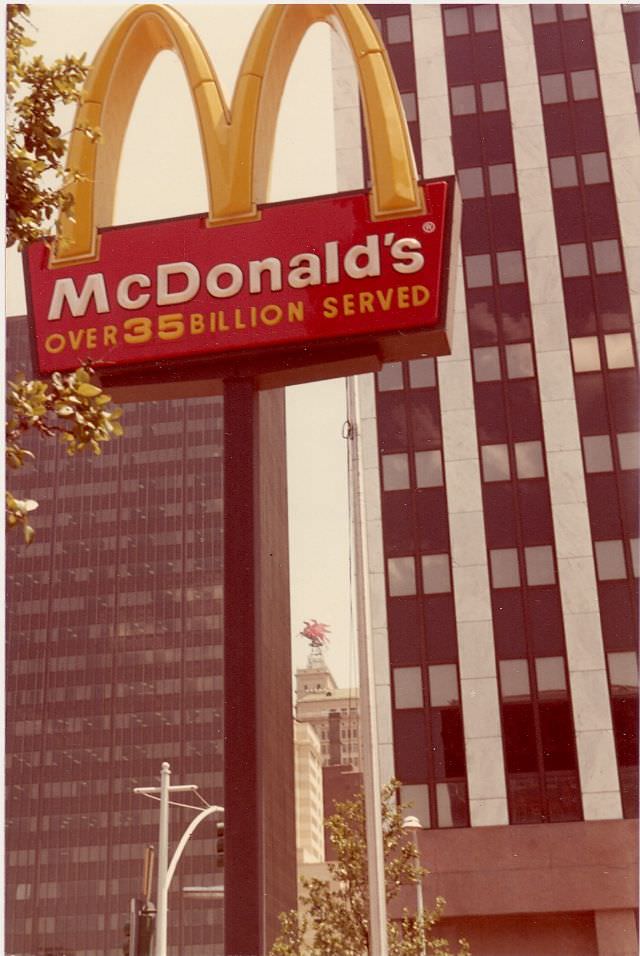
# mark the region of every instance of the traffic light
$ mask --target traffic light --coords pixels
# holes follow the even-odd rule
[[[155,919],[155,907],[144,899],[133,897],[130,903],[130,921],[124,925],[124,938],[122,948],[123,956],[151,956],[151,948]]]
[[[219,820],[216,824],[217,835],[216,838],[216,868],[221,870],[224,866],[224,822]]]
[[[155,909],[152,904],[144,902],[138,914],[138,927],[136,956],[151,956],[151,947],[155,922]]]

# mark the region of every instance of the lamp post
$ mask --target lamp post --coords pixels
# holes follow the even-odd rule
[[[418,830],[422,829],[421,823],[418,817],[414,816],[406,816],[403,821],[403,828],[411,833],[411,838],[416,851],[418,863],[420,862],[418,839]],[[417,904],[416,911],[416,916],[418,920],[422,921],[424,914],[424,902],[423,893],[422,878],[421,875],[416,885]],[[426,956],[424,933],[421,939],[421,944],[420,948],[421,956]]]
[[[212,814],[224,812],[224,808],[219,806],[209,806],[200,811],[194,819],[190,822],[180,838],[170,862],[168,858],[169,846],[169,816],[170,794],[177,792],[194,792],[198,790],[197,785],[170,785],[170,764],[164,761],[161,768],[160,787],[145,787],[135,788],[133,792],[159,799],[160,808],[158,852],[157,905],[154,956],[167,956],[167,946],[168,890],[176,868],[189,838],[200,822]],[[198,810],[197,806],[190,809]]]

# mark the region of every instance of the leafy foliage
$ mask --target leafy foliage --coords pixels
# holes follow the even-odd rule
[[[71,197],[64,192],[65,180],[72,180],[76,173],[64,169],[65,140],[55,120],[55,112],[59,105],[78,102],[88,69],[82,57],[66,56],[47,66],[41,56],[27,57],[27,50],[35,44],[27,34],[29,7],[23,4],[7,4],[6,63],[7,78],[6,183],[7,195],[6,240],[8,246],[17,244],[20,249],[27,243],[49,234],[51,219],[58,210],[70,212]],[[96,131],[88,130],[86,135],[96,135]]]
[[[376,956],[370,952],[368,933],[368,888],[364,801],[362,794],[354,800],[336,804],[336,813],[326,821],[329,837],[337,853],[337,860],[328,864],[330,880],[302,878],[301,909],[281,915],[281,935],[270,950],[272,956]],[[427,872],[420,864],[416,848],[411,837],[403,827],[403,811],[408,808],[395,802],[398,783],[393,781],[384,788],[382,796],[382,821],[386,895],[387,903],[395,898],[404,884],[417,884]],[[448,941],[434,935],[433,929],[443,913],[444,899],[438,898],[433,909],[418,917],[405,909],[400,922],[388,920],[389,956],[454,956]],[[468,944],[463,939],[459,943],[458,956],[469,954]]]
[[[27,51],[35,44],[27,35],[29,7],[23,4],[8,4],[6,44],[7,136],[6,154],[7,192],[6,244],[20,247],[49,234],[52,217],[59,211],[70,212],[71,199],[63,189],[76,174],[64,169],[65,139],[55,120],[56,108],[78,101],[88,70],[83,57],[67,56],[47,66],[41,56],[28,57]],[[121,410],[110,405],[111,398],[91,382],[91,369],[86,367],[68,375],[53,374],[51,381],[27,380],[22,376],[7,385],[9,416],[6,426],[6,460],[9,468],[19,469],[36,456],[22,444],[26,432],[33,430],[46,437],[59,435],[70,456],[86,448],[99,455],[101,443],[122,434]],[[39,505],[32,499],[21,499],[6,491],[6,521],[8,528],[21,527],[27,544],[33,540],[34,530],[30,523],[30,515]],[[99,137],[99,130],[85,129],[86,136]]]
[[[87,448],[97,455],[101,454],[101,444],[124,433],[119,420],[122,410],[111,405],[111,397],[91,381],[92,369],[84,367],[65,376],[55,372],[50,381],[28,380],[23,376],[17,377],[16,381],[7,383],[7,401],[9,416],[6,425],[6,460],[9,468],[19,469],[35,457],[32,451],[24,447],[23,440],[26,433],[33,430],[46,437],[58,436],[66,446],[67,454],[73,455]],[[21,527],[27,544],[33,540],[34,531],[29,522],[29,514],[38,507],[38,503],[30,499],[21,500],[6,491],[6,519],[8,528]]]

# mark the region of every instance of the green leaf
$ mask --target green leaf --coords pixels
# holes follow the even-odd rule
[[[92,398],[102,394],[102,389],[89,383],[81,382],[76,388],[77,393],[84,397]]]

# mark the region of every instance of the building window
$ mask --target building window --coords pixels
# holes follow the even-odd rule
[[[524,548],[527,577],[527,582],[529,586],[535,586],[546,585],[555,583],[555,573],[553,561],[553,552],[551,546],[534,546]]]
[[[395,44],[409,42],[411,41],[411,23],[409,15],[389,16],[386,21],[387,29],[387,41],[390,45]]]
[[[397,558],[389,558],[387,562],[389,585],[389,593],[391,597],[400,596],[404,596],[416,594],[415,561],[414,557],[399,557]]]
[[[638,684],[637,657],[635,652],[613,652],[608,655],[612,721],[620,779],[623,813],[626,818],[637,818],[638,798],[638,763],[637,740],[638,714]]]
[[[617,443],[621,469],[626,470],[637,469],[640,465],[640,432],[624,432],[617,435]]]
[[[494,549],[489,552],[492,583],[493,589],[520,587],[520,578],[517,549]]]
[[[601,362],[597,336],[587,336],[571,339],[571,346],[574,369],[576,373],[595,371],[601,369]]]
[[[400,799],[402,803],[408,805],[407,815],[413,815],[417,817],[422,827],[428,829],[431,825],[431,819],[429,801],[429,788],[427,784],[419,784],[415,785],[405,785],[400,787]]]
[[[426,594],[434,594],[447,593],[451,591],[451,584],[449,554],[422,555],[423,591]]]
[[[497,260],[499,283],[503,285],[524,282],[524,266],[522,253],[519,249],[497,253]]]
[[[583,154],[581,158],[582,163],[584,180],[587,185],[609,182],[610,178],[609,169],[606,154],[602,152]]]
[[[473,10],[474,26],[476,33],[488,32],[498,29],[498,21],[496,5],[490,4],[479,4],[473,6]]]
[[[638,567],[640,555],[638,553],[638,542],[640,539],[636,538],[629,538],[629,548],[631,552],[631,566],[634,578],[640,577],[638,571]]]
[[[562,16],[565,21],[569,21],[579,19],[583,19],[587,17],[587,9],[586,5],[578,4],[561,5]]]
[[[550,167],[552,184],[554,188],[564,188],[578,186],[578,178],[576,161],[574,156],[561,156],[550,159]]]
[[[445,707],[459,704],[459,695],[457,669],[456,664],[444,664],[440,665],[432,665],[428,667],[430,703],[431,707]]]
[[[503,81],[494,81],[480,84],[482,106],[483,112],[492,112],[507,109],[505,86]]]
[[[534,4],[530,6],[533,24],[540,24],[552,22],[556,22],[557,18],[555,5],[539,4]]]
[[[567,101],[567,94],[566,79],[563,73],[540,76],[542,100],[544,105],[549,105]]]
[[[461,195],[463,199],[479,198],[484,196],[484,185],[482,168],[478,167],[470,167],[472,168],[460,169],[457,173],[457,177]]]
[[[418,488],[437,487],[443,485],[443,479],[442,458],[440,450],[435,450],[431,451],[415,452],[416,482]]]
[[[431,358],[412,359],[409,363],[409,380],[411,388],[435,387],[436,381],[435,360]]]
[[[482,382],[495,381],[501,378],[499,351],[497,346],[487,346],[473,349],[473,355],[474,375],[476,382]]]
[[[533,377],[534,373],[532,349],[530,343],[520,343],[506,346],[505,351],[506,355],[507,373],[509,379],[515,379]]]
[[[597,274],[612,274],[622,271],[622,265],[618,240],[612,239],[593,242],[593,246],[595,270]]]
[[[394,692],[396,709],[424,709],[424,703],[421,667],[400,667],[393,669]]]
[[[406,116],[407,122],[414,122],[418,119],[417,108],[417,103],[416,94],[413,92],[400,93],[402,103]]]
[[[451,88],[451,104],[452,114],[455,116],[467,115],[476,113],[476,93],[474,85],[466,85]]]
[[[492,286],[493,282],[490,256],[485,253],[480,255],[475,255],[465,256],[465,267],[467,286],[469,288],[479,288]]]
[[[614,333],[604,335],[604,341],[608,369],[616,369],[632,367],[635,365],[631,333]]]
[[[586,245],[583,243],[560,245],[562,272],[564,278],[580,277],[589,275],[589,266]]]
[[[621,540],[594,541],[594,546],[598,579],[602,581],[623,579],[627,577],[627,574],[624,555],[623,544]]]
[[[539,478],[544,476],[544,461],[541,442],[537,441],[530,442],[520,442],[515,444],[516,471],[519,479]]]
[[[490,191],[493,196],[515,194],[515,179],[513,166],[510,162],[505,164],[497,164],[488,166]]]
[[[408,454],[390,454],[382,456],[383,487],[385,491],[401,490],[410,488],[408,458]]]
[[[587,473],[596,473],[613,471],[613,460],[610,439],[608,435],[599,435],[597,436],[586,436],[582,438],[585,463],[585,469]]]
[[[567,690],[564,660],[562,656],[555,656],[553,657],[540,657],[535,659],[536,679],[538,694],[551,693],[556,697],[561,691],[564,696]]]
[[[444,11],[444,27],[446,36],[455,36],[464,35],[469,33],[469,26],[467,10],[465,7],[449,8]]]
[[[514,659],[512,660],[502,660],[498,662],[501,694],[503,698],[519,698],[528,699],[531,693],[527,659]]]
[[[403,375],[402,364],[399,362],[384,364],[377,374],[377,383],[379,392],[386,391],[401,390],[403,387]]]
[[[588,70],[575,71],[570,74],[571,78],[572,92],[574,100],[579,101],[597,98],[598,93],[595,70],[590,69]]]
[[[449,37],[465,35],[470,32],[470,26],[467,8],[463,7],[456,7],[444,10],[444,27],[445,35]],[[488,4],[474,5],[471,9],[473,17],[474,32],[480,33],[498,30],[498,22],[496,6]]]
[[[611,687],[621,690],[638,687],[638,667],[637,654],[634,650],[633,652],[612,652],[607,655],[609,667],[609,676]]]
[[[485,445],[481,446],[481,452],[483,475],[485,482],[491,482],[509,480],[510,476],[510,470],[508,448],[506,444],[498,444],[494,445]]]

